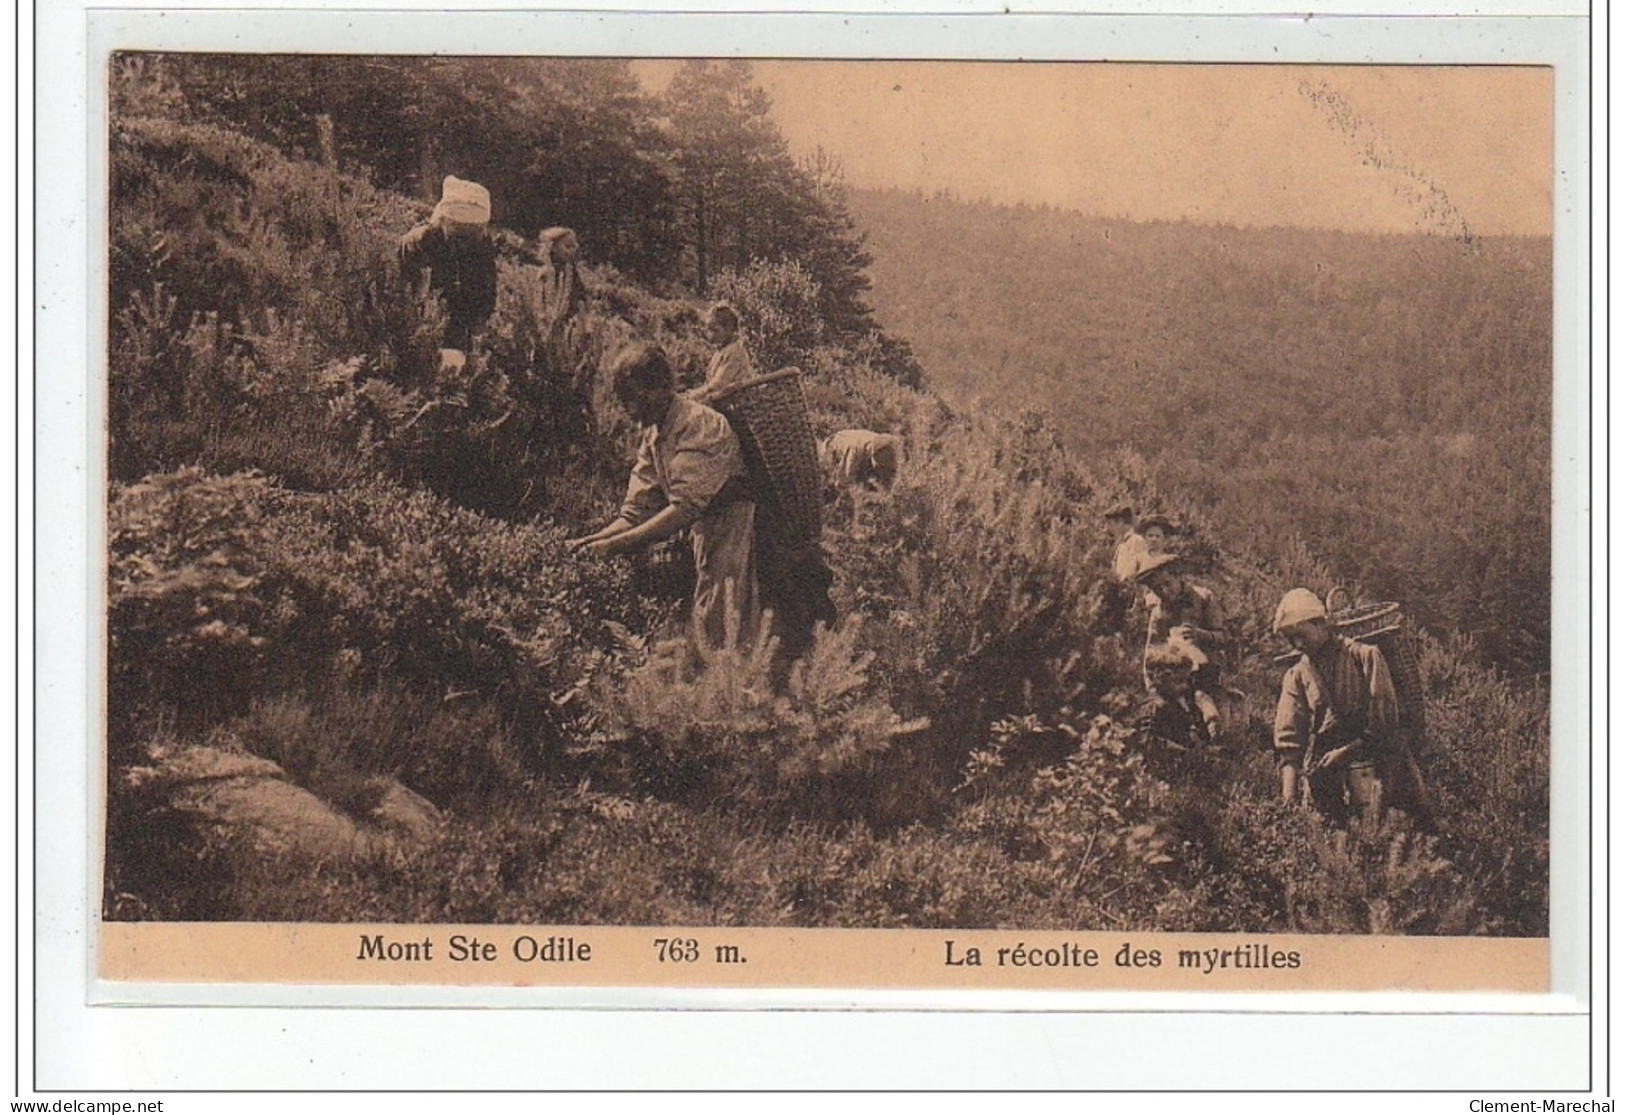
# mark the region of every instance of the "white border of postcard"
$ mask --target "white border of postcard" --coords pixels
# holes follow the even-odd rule
[[[19,831],[33,831],[33,856],[20,856],[19,893],[35,895],[31,937],[20,921],[20,1088],[510,1088],[825,1087],[1171,1089],[1582,1089],[1603,1084],[1589,995],[1607,969],[1596,888],[1609,864],[1600,833],[1607,749],[1587,750],[1592,721],[1603,740],[1602,631],[1587,623],[1595,552],[1591,528],[1593,397],[1590,376],[1591,98],[1586,10],[1578,4],[1477,4],[1482,19],[1434,18],[1252,17],[1211,15],[1265,4],[1183,6],[1181,16],[994,14],[1007,5],[901,5],[910,15],[447,12],[447,4],[404,10],[237,9],[187,12],[45,3],[36,11],[34,460],[20,478],[21,518],[37,517],[34,569],[18,572],[37,609],[33,667],[21,660],[22,723],[34,722],[33,762],[24,749],[18,799]],[[86,668],[101,637],[86,558],[99,527],[99,422],[88,372],[100,359],[91,275],[105,231],[89,214],[87,186],[99,173],[96,64],[111,47],[699,56],[998,57],[1232,61],[1531,63],[1557,67],[1555,350],[1552,993],[1544,996],[1318,995],[1308,997],[990,992],[739,991],[140,986],[99,984],[90,978],[100,789],[92,773],[94,687]],[[438,1011],[245,1009],[249,1006],[438,1006]],[[1346,1049],[1386,1059],[1378,1082]],[[177,1004],[131,1010],[86,1004],[116,1001]],[[576,1009],[487,1011],[469,1008],[562,1006]],[[38,972],[30,1031],[30,971]]]

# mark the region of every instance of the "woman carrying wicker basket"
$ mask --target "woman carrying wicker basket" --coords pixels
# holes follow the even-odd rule
[[[612,363],[611,376],[618,399],[644,431],[619,516],[595,533],[571,541],[571,547],[598,556],[611,556],[646,547],[688,528],[691,534],[696,570],[692,627],[697,643],[714,649],[732,645],[747,650],[756,640],[760,623],[754,539],[756,507],[746,484],[746,470],[737,436],[719,412],[677,394],[674,374],[664,351],[657,344],[637,343],[622,351]]]

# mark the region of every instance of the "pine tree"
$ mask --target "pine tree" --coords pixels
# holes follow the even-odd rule
[[[760,224],[774,207],[772,195],[790,162],[786,145],[769,119],[770,102],[765,92],[751,83],[751,69],[746,61],[711,62],[691,59],[675,75],[665,96],[679,179],[679,206],[692,256],[692,286],[704,294],[715,272],[722,267],[745,268],[755,254],[771,254]]]

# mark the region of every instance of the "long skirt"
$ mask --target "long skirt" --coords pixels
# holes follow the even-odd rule
[[[756,503],[742,499],[708,511],[690,528],[696,571],[692,621],[695,640],[711,650],[731,646],[748,652],[758,637],[760,626],[760,603],[754,549]]]

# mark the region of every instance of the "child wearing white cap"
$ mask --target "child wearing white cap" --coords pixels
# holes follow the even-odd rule
[[[1307,589],[1297,588],[1286,593],[1276,611],[1272,627],[1301,655],[1284,675],[1274,725],[1274,741],[1284,802],[1295,802],[1307,783],[1309,803],[1334,826],[1343,827],[1356,815],[1378,820],[1383,810],[1383,784],[1391,780],[1393,763],[1399,756],[1397,698],[1386,661],[1378,648],[1336,634],[1321,600]]]

